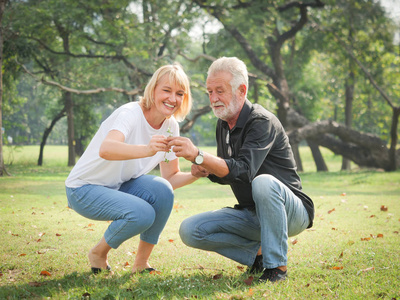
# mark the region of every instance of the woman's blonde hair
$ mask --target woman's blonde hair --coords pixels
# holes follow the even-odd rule
[[[190,112],[192,105],[192,98],[190,88],[190,82],[188,77],[180,65],[176,64],[171,65],[166,65],[161,67],[155,72],[145,88],[144,94],[140,101],[144,109],[150,109],[154,103],[154,91],[159,81],[164,75],[169,75],[169,84],[178,86],[183,89],[184,93],[184,97],[182,103],[180,107],[174,114],[174,115],[178,122],[183,121],[186,116]]]

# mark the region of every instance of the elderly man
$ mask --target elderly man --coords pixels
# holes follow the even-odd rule
[[[287,261],[288,237],[296,235],[313,225],[314,207],[312,200],[302,191],[301,181],[296,171],[296,166],[289,140],[280,122],[273,114],[257,104],[253,104],[247,99],[248,83],[248,75],[246,65],[240,60],[234,57],[222,57],[212,63],[208,71],[207,86],[210,101],[214,114],[219,118],[216,130],[217,156],[204,152],[196,147],[188,138],[180,137],[169,138],[169,143],[176,155],[192,162],[192,175],[199,177],[207,176],[213,182],[230,185],[238,203],[231,208],[223,208],[215,211],[205,212],[185,219],[180,226],[180,235],[183,242],[188,246],[209,251],[213,251],[249,267],[248,273],[262,273],[258,281],[274,282],[287,279]]]

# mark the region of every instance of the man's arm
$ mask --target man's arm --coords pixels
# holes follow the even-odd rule
[[[190,139],[183,137],[168,137],[168,147],[173,147],[172,149],[177,157],[182,157],[189,161],[193,162],[198,154],[198,148],[194,145]],[[203,162],[200,166],[206,169],[210,173],[215,175],[219,177],[225,177],[229,173],[229,169],[225,161],[225,160],[206,152],[203,153],[204,158]]]

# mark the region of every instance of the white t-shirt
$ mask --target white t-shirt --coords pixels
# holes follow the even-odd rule
[[[165,121],[160,129],[155,129],[149,125],[138,102],[130,102],[118,108],[103,122],[82,156],[72,170],[65,183],[67,187],[74,188],[80,187],[87,184],[100,185],[108,187],[112,189],[119,189],[121,184],[133,178],[136,178],[151,171],[156,166],[161,162],[167,159],[171,161],[177,158],[172,150],[166,154],[166,152],[158,152],[152,157],[118,161],[105,160],[99,156],[99,150],[102,143],[107,134],[112,130],[117,130],[123,133],[125,137],[125,143],[137,145],[147,145],[153,135],[179,136],[179,127],[177,121],[173,116]]]

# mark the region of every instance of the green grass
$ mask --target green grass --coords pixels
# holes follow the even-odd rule
[[[138,243],[137,237],[125,242],[119,249],[111,251],[109,259],[115,274],[95,276],[91,275],[87,255],[88,251],[101,237],[109,223],[87,220],[68,208],[64,188],[64,181],[70,170],[66,165],[67,148],[59,146],[46,146],[43,168],[36,166],[38,147],[28,146],[14,153],[13,164],[7,168],[13,176],[0,178],[0,299],[90,299],[118,299],[322,299],[400,299],[399,281],[400,277],[400,172],[387,173],[370,170],[355,170],[351,172],[339,172],[341,159],[326,150],[323,154],[332,173],[316,173],[307,148],[301,148],[305,172],[301,175],[305,191],[313,198],[316,208],[315,227],[289,239],[289,279],[285,282],[273,284],[246,285],[242,266],[219,255],[186,247],[179,238],[178,229],[181,222],[187,217],[200,212],[236,204],[229,188],[201,179],[191,185],[176,190],[175,207],[158,244],[153,252],[150,263],[162,274],[130,275],[130,269]],[[182,169],[189,170],[190,164],[182,163]],[[39,275],[46,270],[51,276]],[[381,206],[387,207],[387,211],[382,211]],[[216,151],[210,147],[205,151]]]

